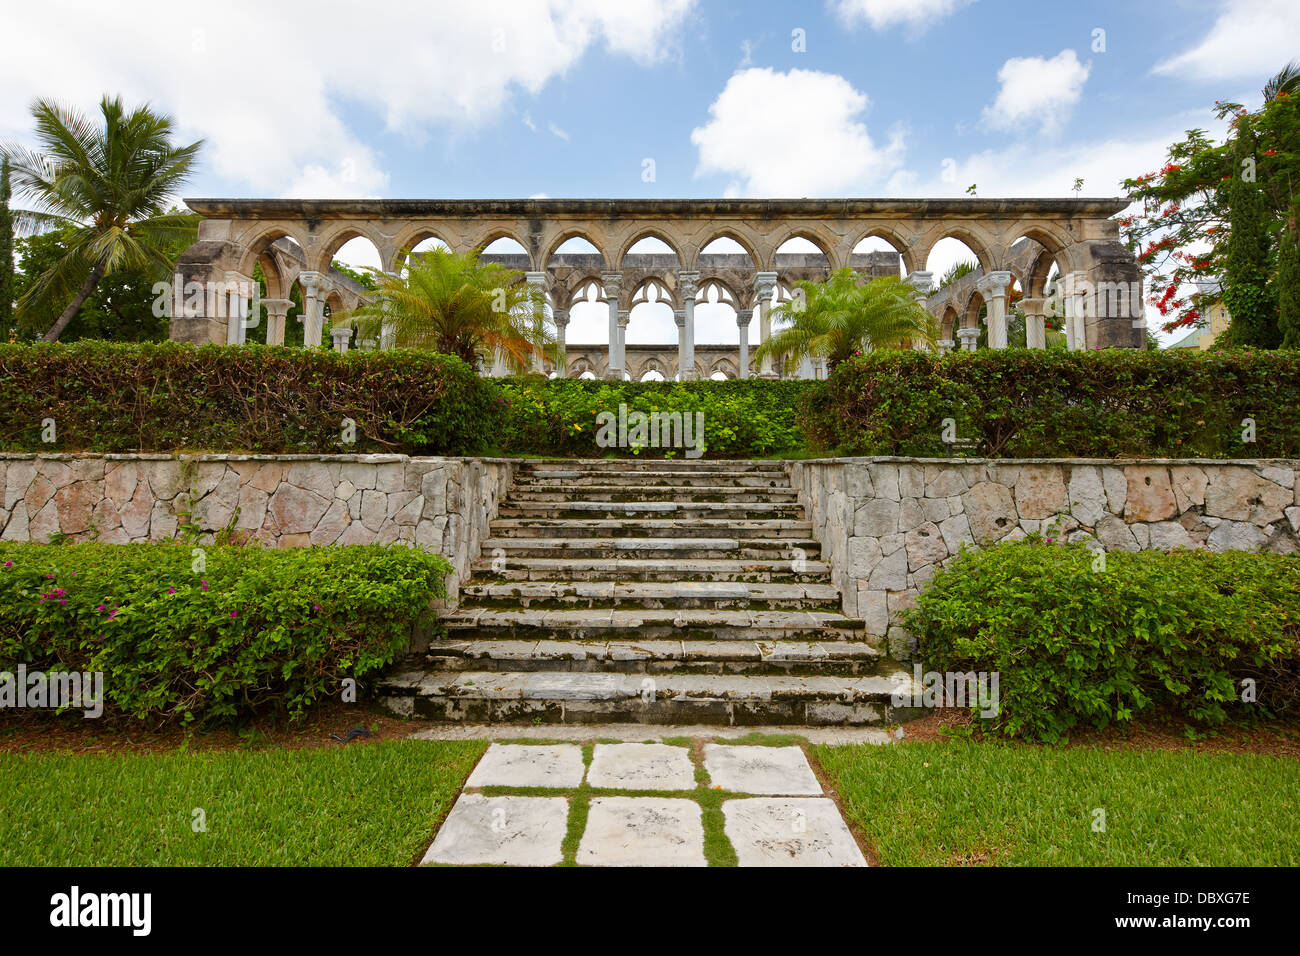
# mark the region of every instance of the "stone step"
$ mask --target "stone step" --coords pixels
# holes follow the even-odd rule
[[[740,503],[797,504],[797,494],[793,489],[741,488],[717,485],[688,487],[645,485],[575,485],[564,482],[544,487],[534,488],[513,484],[508,494],[509,502],[571,502],[575,501],[608,502]]]
[[[438,620],[454,639],[482,638],[528,640],[613,640],[626,639],[790,641],[865,640],[865,624],[836,611],[816,610],[678,609],[616,609],[602,608],[566,610],[496,609],[462,605]]]
[[[786,474],[784,462],[768,460],[688,459],[666,459],[644,460],[619,458],[615,459],[531,459],[521,462],[515,474],[527,474],[571,471],[632,472],[644,470],[693,472],[701,470],[718,471],[733,473],[769,473]]]
[[[492,537],[503,538],[617,537],[675,537],[687,530],[692,537],[777,538],[810,538],[812,531],[811,522],[788,519],[748,520],[741,522],[726,518],[707,518],[688,521],[675,518],[498,518],[490,523]]]
[[[824,583],[829,576],[829,566],[821,560],[742,560],[734,558],[691,562],[688,566],[674,558],[588,558],[573,556],[558,558],[503,557],[497,560],[487,556],[471,564],[471,579],[476,582],[501,581],[718,581]]]
[[[719,582],[618,582],[614,581],[558,582],[472,583],[460,587],[462,606],[539,608],[556,609],[567,607],[607,608],[701,608],[767,610],[790,608],[801,609],[837,610],[840,606],[839,590],[827,584]]]
[[[518,502],[505,500],[498,509],[499,518],[567,518],[586,519],[630,517],[672,517],[685,521],[713,518],[724,518],[728,520],[803,520],[802,509],[795,503],[746,502],[681,502],[659,501],[619,502],[578,500],[559,502]]]
[[[655,537],[623,538],[552,538],[492,537],[484,540],[482,546],[484,555],[502,556],[507,562],[513,557],[560,557],[570,555],[577,557],[626,557],[649,558],[661,555],[669,555],[685,561],[727,558],[773,560],[803,560],[819,557],[820,543],[810,538],[763,539]]]
[[[898,690],[910,691],[913,681],[910,672],[898,667],[868,676],[719,675],[552,671],[525,672],[406,670],[395,673],[380,685],[380,701],[393,713],[433,720],[530,724],[632,722],[658,724],[768,725],[773,724],[833,725],[891,723],[906,715],[896,713],[890,697]]]
[[[612,473],[602,470],[580,471],[558,471],[516,474],[513,485],[517,489],[549,488],[558,486],[569,487],[606,486],[633,487],[648,486],[681,488],[692,487],[738,487],[791,489],[789,478],[784,472],[670,471],[643,471]]]
[[[434,641],[425,653],[423,663],[436,670],[549,671],[639,673],[781,674],[863,676],[879,673],[881,653],[875,645],[864,641],[772,642],[729,641],[723,642],[664,640],[638,641],[534,641],[477,639]]]

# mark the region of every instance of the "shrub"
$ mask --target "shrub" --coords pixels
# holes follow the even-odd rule
[[[569,457],[601,457],[612,453],[622,455],[639,454],[632,449],[603,448],[596,444],[598,413],[618,413],[621,402],[631,411],[703,413],[706,455],[712,457],[759,457],[794,452],[804,447],[804,438],[796,422],[799,399],[810,382],[767,380],[623,383],[582,379],[547,380],[519,378],[501,380],[500,388],[506,402],[505,425],[499,436],[499,449],[506,454],[536,454]],[[641,448],[641,457],[685,457],[681,449]]]
[[[116,545],[52,545],[0,543],[0,671],[25,664],[29,670],[104,672],[105,708],[146,720],[234,719],[270,706],[296,717],[321,697],[339,695],[344,677],[362,679],[389,665],[406,646],[414,626],[428,621],[430,601],[445,596],[445,576],[451,566],[440,556],[404,547],[362,546],[271,550],[252,547],[208,547],[199,572],[190,548],[174,543]]]
[[[1087,352],[1014,349],[938,356],[917,352],[874,352],[840,364],[829,379],[810,388],[800,418],[814,449],[848,455],[946,456],[954,453],[990,457],[1300,457],[1300,420],[1293,412],[1300,404],[1300,352],[1240,352],[1191,354],[1181,351],[1112,350]],[[957,447],[942,441],[945,418],[954,419]],[[1255,442],[1242,441],[1246,418],[1256,422]]]
[[[70,344],[0,345],[0,451],[158,452],[184,449],[278,453],[334,453],[395,452],[463,456],[480,451],[495,429],[494,389],[459,358],[413,350],[337,352],[261,346],[195,346],[171,342],[136,344],[83,341]],[[343,419],[355,421],[355,444],[342,443]],[[54,419],[57,442],[42,442],[43,420]]]
[[[1034,539],[961,553],[934,578],[902,620],[918,639],[918,653],[934,670],[999,672],[1000,712],[993,725],[1004,734],[1052,742],[1082,723],[1103,727],[1156,707],[1170,707],[1191,719],[1212,725],[1255,714],[1281,715],[1300,705],[1300,556],[1196,551],[1109,553],[1104,570],[1093,570],[1094,554],[1083,545],[1049,545]],[[1259,701],[1242,702],[1242,679],[1254,679]]]

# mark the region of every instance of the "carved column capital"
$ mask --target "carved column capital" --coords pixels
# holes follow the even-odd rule
[[[678,288],[684,299],[694,299],[698,291],[700,275],[699,271],[679,271],[677,275],[678,281]]]

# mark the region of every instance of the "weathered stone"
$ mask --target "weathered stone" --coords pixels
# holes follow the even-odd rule
[[[231,522],[239,502],[241,486],[238,474],[232,470],[226,470],[210,492],[196,502],[192,510],[191,521],[204,530],[214,531],[227,527]]]
[[[265,521],[270,496],[250,482],[244,484],[240,490],[238,499],[239,517],[236,522],[236,527],[242,530],[254,530],[262,527]]]
[[[154,499],[147,483],[139,480],[135,485],[131,499],[127,501],[117,510],[116,517],[124,533],[132,540],[148,538],[151,516],[154,506]],[[106,531],[111,529],[101,528]]]
[[[936,524],[950,516],[951,512],[946,498],[927,499],[920,499],[923,520],[932,522]]]
[[[960,551],[962,544],[974,545],[975,541],[971,531],[967,516],[963,513],[953,516],[939,523],[938,527],[942,535],[946,548],[950,554],[956,554]]]
[[[568,800],[562,797],[487,796],[465,792],[459,797],[422,861],[428,863],[469,865],[552,866],[562,861],[562,844],[568,823]]]
[[[890,464],[873,464],[868,466],[875,495],[880,498],[885,498],[897,501],[901,498],[899,489],[898,472],[897,466]]]
[[[1107,502],[1106,510],[1113,514],[1118,516],[1124,513],[1127,495],[1127,479],[1123,469],[1115,467],[1103,466],[1101,471]]]
[[[1290,467],[1273,464],[1258,464],[1256,468],[1257,473],[1261,478],[1279,485],[1287,489],[1293,489],[1295,485],[1295,475]]]
[[[1185,528],[1177,521],[1166,521],[1149,524],[1150,541],[1149,548],[1157,550],[1187,549],[1192,548],[1194,544]]]
[[[765,795],[790,795],[821,794],[822,790],[801,749],[797,747],[738,746],[707,743],[704,748],[704,765],[713,785],[729,792]]]
[[[723,803],[724,831],[736,852],[738,865],[745,867],[797,866],[863,867],[868,864],[833,802],[825,798],[781,799],[771,798],[732,799]]]
[[[53,496],[57,489],[53,482],[42,475],[37,474],[31,480],[22,496],[29,514],[34,514],[42,508]]]
[[[1261,527],[1275,520],[1292,500],[1292,492],[1275,483],[1259,477],[1244,467],[1225,467],[1212,472],[1205,494],[1205,510],[1206,514],[1236,521],[1249,521]]]
[[[1105,513],[1107,500],[1100,471],[1097,467],[1091,465],[1070,467],[1068,494],[1070,510],[1083,525],[1094,528]]]
[[[909,570],[915,571],[919,568],[936,563],[947,557],[949,552],[939,526],[933,523],[926,523],[905,535],[905,544]]]
[[[312,545],[326,545],[334,543],[351,522],[348,516],[346,502],[334,498],[329,505],[328,509],[314,529],[309,533]]]
[[[905,464],[898,466],[899,492],[900,498],[922,498],[925,494],[924,472],[921,466]]]
[[[130,501],[135,494],[136,487],[140,480],[140,466],[133,462],[115,462],[106,467],[104,493],[105,497],[120,505]]]
[[[985,481],[976,484],[962,496],[964,511],[972,534],[977,544],[986,545],[996,541],[1011,531],[1016,525],[1018,517],[1011,491],[1001,484]]]
[[[882,498],[871,498],[859,507],[855,514],[853,534],[861,536],[880,537],[898,532],[901,506],[899,501]]]
[[[850,575],[857,578],[867,578],[879,562],[882,556],[878,540],[870,537],[855,537],[848,538],[848,567]]]
[[[874,497],[874,488],[868,467],[862,464],[850,463],[845,466],[845,492],[848,497],[858,499]]]
[[[926,466],[926,480],[925,497],[930,498],[947,498],[959,495],[969,489],[969,484],[965,476],[959,468],[954,466]]]
[[[102,483],[86,481],[63,486],[55,493],[54,498],[58,511],[58,529],[65,534],[78,534],[90,531],[93,508],[102,495]]]
[[[905,588],[908,569],[908,560],[907,553],[903,548],[881,558],[869,577],[868,584],[869,588],[875,590],[901,590]]]
[[[1061,467],[1053,465],[1026,465],[1021,468],[1015,486],[1015,500],[1019,516],[1023,518],[1040,519],[1069,508]]]
[[[1134,466],[1125,467],[1127,485],[1124,517],[1129,523],[1162,521],[1173,516],[1178,512],[1169,476],[1168,469],[1162,466]]]
[[[172,501],[184,488],[183,476],[180,463],[176,461],[151,461],[145,463],[143,469],[153,495],[157,500]]]
[[[7,464],[5,471],[5,477],[3,507],[6,512],[10,511],[19,499],[24,498],[31,483],[37,476],[37,469],[35,463],[31,461],[12,461]],[[49,494],[53,494],[53,485]]]
[[[899,512],[898,532],[906,534],[925,522],[924,513],[920,503],[920,499],[914,498],[904,498],[901,502]]]
[[[354,487],[361,490],[374,489],[376,485],[377,473],[374,465],[346,462],[341,465],[340,472],[340,481],[345,480],[350,481]]]
[[[314,529],[329,506],[330,500],[310,491],[285,483],[280,486],[270,499],[269,511],[281,533],[288,534],[307,534]]]
[[[1206,473],[1201,467],[1192,465],[1172,465],[1169,470],[1178,512],[1184,512],[1193,507],[1203,506],[1205,502],[1205,495],[1208,479]]]
[[[404,484],[404,468],[399,464],[382,464],[378,466],[374,487],[381,492],[395,492],[403,490]]]
[[[19,500],[13,505],[0,540],[13,541],[29,541],[29,516],[25,502]]]
[[[594,788],[640,790],[692,790],[697,786],[689,753],[686,748],[664,744],[640,743],[598,744],[594,748],[592,761],[587,773],[588,784]]]
[[[1107,514],[1100,519],[1096,526],[1096,534],[1099,541],[1107,551],[1138,551],[1138,545],[1127,523],[1115,516]]]
[[[863,583],[858,589],[857,613],[864,622],[866,634],[877,636],[883,636],[887,633],[889,625],[889,617],[886,591],[870,588],[869,584]]]
[[[38,543],[47,543],[51,537],[61,531],[57,506],[55,501],[51,500],[32,516],[27,529],[28,539]]]
[[[708,865],[703,850],[702,808],[696,801],[680,798],[610,796],[591,799],[586,825],[575,860],[578,865],[603,866],[703,867]]]
[[[352,482],[346,479],[342,479],[334,489],[334,497],[346,501],[352,497],[356,492],[356,487]]]
[[[1225,520],[1211,532],[1206,543],[1209,550],[1219,552],[1230,550],[1253,551],[1260,551],[1267,541],[1267,535],[1256,525],[1248,522]]]
[[[582,749],[579,745],[509,745],[493,743],[480,760],[464,786],[473,788],[496,786],[511,787],[576,788],[581,785],[584,773]]]
[[[387,516],[387,495],[380,491],[368,490],[363,492],[360,511],[360,520],[370,531],[378,531],[382,526]]]

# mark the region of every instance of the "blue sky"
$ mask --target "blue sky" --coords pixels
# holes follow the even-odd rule
[[[0,137],[28,138],[27,104],[41,95],[91,109],[106,90],[170,111],[186,137],[207,140],[203,166],[186,193],[194,196],[471,197],[945,196],[977,184],[979,196],[1069,196],[1076,176],[1084,179],[1082,195],[1118,195],[1119,179],[1158,167],[1166,146],[1191,126],[1220,129],[1209,113],[1216,98],[1256,102],[1261,83],[1300,51],[1300,4],[1291,0],[1160,0],[1047,4],[1030,0],[834,0],[799,4],[718,0],[474,0],[470,3],[395,0],[382,4],[175,0],[170,3],[52,0],[5,8],[7,55],[0,59]]]

